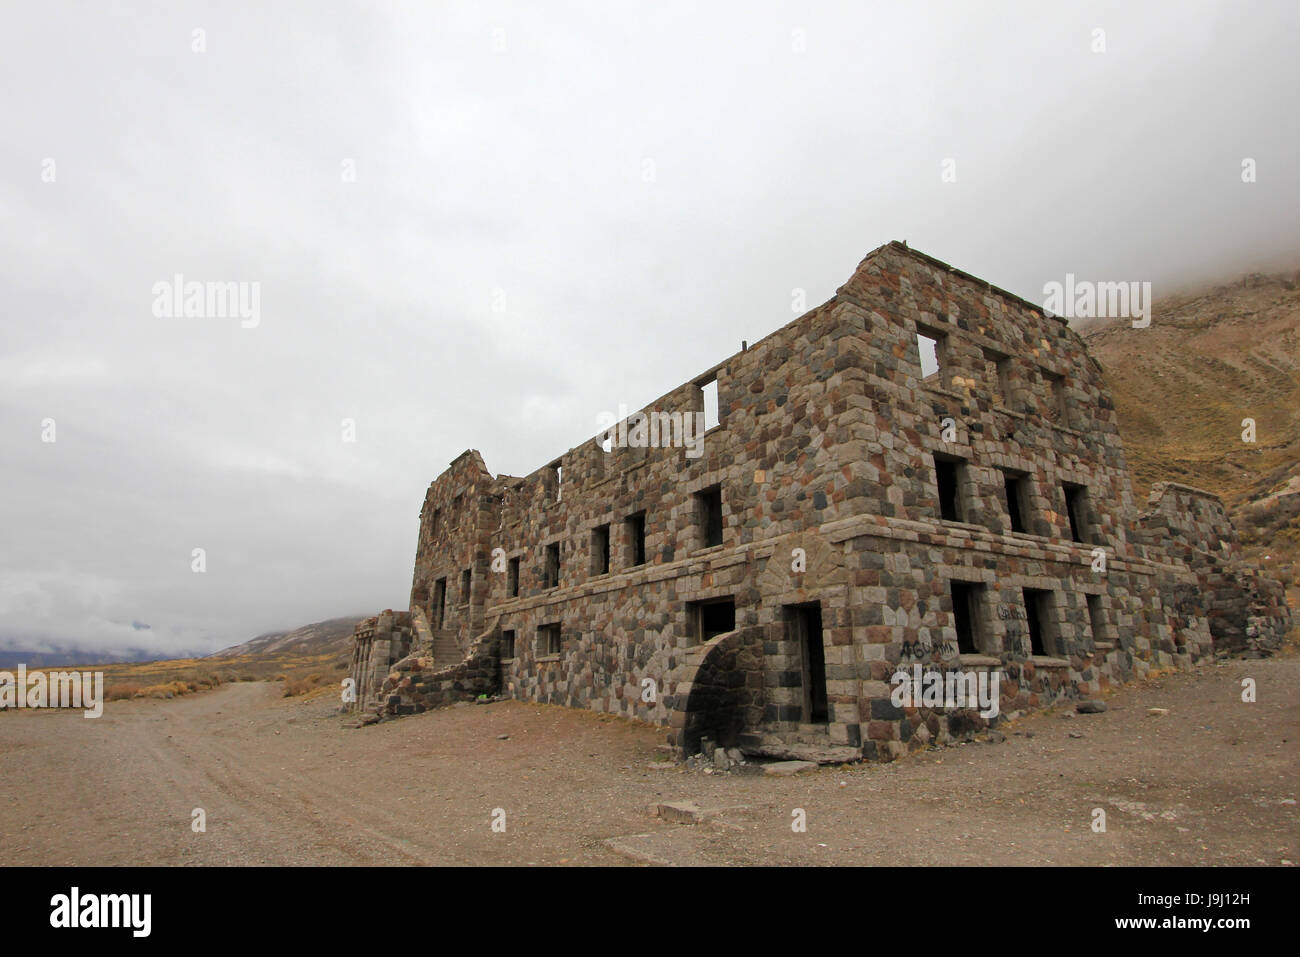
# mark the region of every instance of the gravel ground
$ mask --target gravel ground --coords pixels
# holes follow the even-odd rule
[[[1234,661],[1126,687],[1097,715],[1031,714],[1006,727],[1006,742],[968,744],[909,756],[893,764],[828,767],[790,777],[693,771],[656,764],[663,730],[593,713],[513,702],[460,706],[355,730],[337,713],[334,698],[282,699],[275,684],[242,683],[179,699],[111,702],[97,721],[72,711],[0,713],[0,830],[5,864],[117,865],[122,864],[493,864],[497,865],[772,864],[1287,864],[1299,860],[1300,657]],[[679,824],[650,816],[650,804],[691,800],[707,812],[702,824]],[[1240,680],[1256,678],[1258,702],[1242,703]],[[196,807],[206,813],[206,833],[191,830]],[[1105,833],[1093,831],[1094,809],[1105,811]],[[496,808],[504,812],[504,831],[492,830]]]

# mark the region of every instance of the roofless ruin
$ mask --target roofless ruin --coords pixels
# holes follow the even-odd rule
[[[525,477],[492,474],[477,451],[465,451],[429,486],[422,509],[409,610],[383,613],[357,627],[352,669],[362,713],[395,717],[486,694],[611,712],[660,724],[680,751],[693,754],[703,737],[753,753],[885,758],[986,724],[972,708],[898,707],[891,699],[891,678],[898,670],[999,671],[1002,713],[1094,696],[1153,667],[1187,666],[1219,649],[1268,651],[1290,627],[1282,587],[1245,564],[1222,504],[1210,493],[1175,485],[1157,485],[1143,509],[1135,503],[1113,406],[1099,367],[1067,324],[1041,308],[903,245],[892,242],[870,253],[833,298]],[[716,388],[718,422],[688,443],[686,435]],[[939,370],[923,375],[922,350],[933,349]]]

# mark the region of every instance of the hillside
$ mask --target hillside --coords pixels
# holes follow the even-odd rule
[[[366,616],[357,616],[332,619],[311,624],[286,632],[272,632],[257,636],[241,644],[224,649],[207,656],[208,659],[253,656],[265,656],[343,654],[349,650],[349,642],[356,624]]]
[[[1174,481],[1216,492],[1231,510],[1244,542],[1262,563],[1289,583],[1295,577],[1294,564],[1300,553],[1300,273],[1252,274],[1234,282],[1155,300],[1150,327],[1134,329],[1128,321],[1107,321],[1079,329],[1112,390],[1138,503],[1143,503],[1153,482]],[[1255,443],[1243,442],[1243,419],[1255,420]]]

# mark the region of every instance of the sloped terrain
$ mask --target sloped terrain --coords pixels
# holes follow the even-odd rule
[[[357,623],[367,616],[337,618],[314,623],[286,632],[274,632],[260,635],[246,642],[214,653],[207,658],[231,658],[248,656],[341,654],[348,651],[350,639]]]
[[[1175,481],[1217,493],[1229,508],[1247,549],[1270,573],[1289,583],[1295,579],[1295,562],[1300,553],[1300,273],[1253,274],[1231,283],[1155,300],[1150,327],[1137,329],[1124,319],[1079,328],[1092,355],[1099,361],[1115,400],[1122,435],[1139,504],[1156,481]],[[1243,419],[1254,419],[1255,442],[1243,441]]]

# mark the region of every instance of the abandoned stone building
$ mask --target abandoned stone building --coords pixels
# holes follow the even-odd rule
[[[1231,525],[1215,496],[1182,486],[1158,486],[1143,511],[1135,502],[1112,403],[1100,368],[1062,318],[898,242],[871,252],[833,298],[524,477],[492,474],[477,451],[465,451],[430,485],[423,505],[409,610],[384,613],[359,625],[353,646],[359,709],[381,717],[411,713],[486,694],[611,712],[666,726],[670,744],[692,754],[702,737],[757,754],[797,747],[882,760],[984,723],[972,710],[896,706],[890,678],[901,668],[999,672],[1002,713],[1092,696],[1153,667],[1184,667],[1223,646],[1268,651],[1290,625],[1281,587],[1243,564]],[[932,350],[938,370],[924,374],[922,354]],[[689,444],[697,413],[708,427]]]

